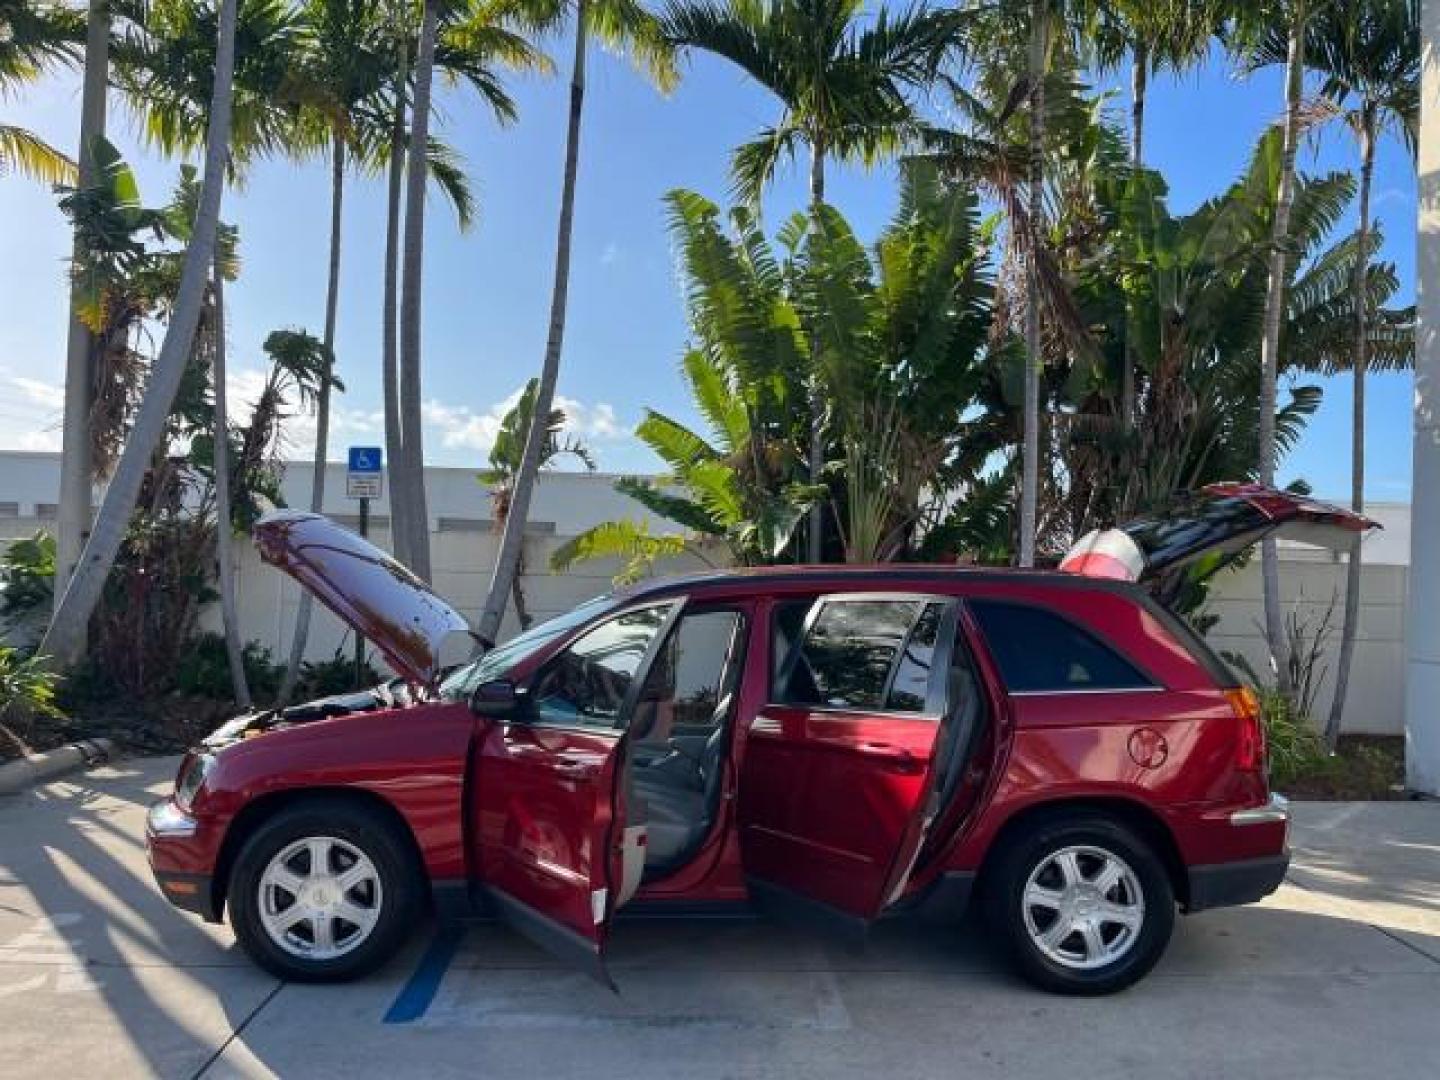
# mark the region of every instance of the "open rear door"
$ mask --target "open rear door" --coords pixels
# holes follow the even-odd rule
[[[482,730],[472,796],[475,856],[482,889],[501,918],[542,947],[613,987],[604,965],[604,946],[613,913],[633,892],[643,868],[644,838],[641,825],[627,829],[627,725],[647,672],[679,605],[672,602],[628,610],[586,631],[544,665],[526,690],[525,707],[506,719],[489,719]]]
[[[1080,539],[1061,562],[1060,569],[1085,576],[1144,582],[1160,595],[1172,588],[1180,575],[1203,560],[1209,564],[1199,569],[1212,572],[1266,537],[1272,535],[1337,550],[1348,550],[1356,536],[1379,526],[1370,519],[1340,507],[1281,490],[1254,484],[1213,484],[1197,492],[1184,494],[1163,512],[1145,515],[1113,528],[1093,531]]]
[[[956,737],[946,704],[958,606],[948,598],[905,595],[849,594],[815,600],[793,642],[785,642],[784,611],[776,617],[775,648],[786,652],[775,673],[769,703],[760,708],[747,733],[740,787],[739,825],[743,860],[751,896],[758,905],[793,922],[825,925],[856,937],[902,892],[938,810],[938,790],[948,740]]]

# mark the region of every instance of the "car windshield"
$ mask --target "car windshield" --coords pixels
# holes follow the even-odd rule
[[[503,677],[516,665],[561,637],[586,623],[611,605],[613,598],[607,593],[587,601],[568,612],[533,627],[491,650],[475,660],[456,669],[440,684],[439,693],[443,700],[466,700],[481,683]]]

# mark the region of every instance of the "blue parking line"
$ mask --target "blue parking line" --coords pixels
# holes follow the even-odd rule
[[[427,948],[415,970],[382,1019],[385,1024],[406,1024],[422,1018],[431,1004],[464,936],[464,928],[452,927],[439,930]]]

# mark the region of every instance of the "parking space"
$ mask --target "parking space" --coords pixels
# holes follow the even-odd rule
[[[1328,1077],[1433,1075],[1440,996],[1440,804],[1316,804],[1300,806],[1292,881],[1264,905],[1181,920],[1170,953],[1150,978],[1117,999],[1071,1000],[1042,995],[1012,978],[977,924],[950,931],[887,923],[861,951],[753,921],[635,922],[620,925],[612,945],[618,994],[568,971],[498,926],[476,926],[454,935],[425,927],[402,957],[375,977],[340,988],[281,984],[249,965],[228,932],[172,910],[149,880],[141,838],[144,806],[169,782],[173,760],[131,761],[0,802],[0,1071],[7,1077],[74,1075],[251,1076],[461,1075],[491,1077],[920,1077],[1001,1075]]]

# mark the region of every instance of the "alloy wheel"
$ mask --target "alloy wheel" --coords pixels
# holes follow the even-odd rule
[[[312,836],[289,843],[270,860],[261,876],[259,886],[259,919],[270,938],[289,955],[306,960],[332,960],[354,951],[370,936],[380,917],[383,900],[381,878],[372,860],[354,844],[336,837]]]
[[[1112,964],[1133,949],[1144,925],[1145,901],[1138,877],[1129,864],[1113,852],[1089,844],[1064,847],[1046,855],[1030,873],[1020,897],[1025,928],[1037,950],[1054,963],[1071,970],[1086,971]]]

